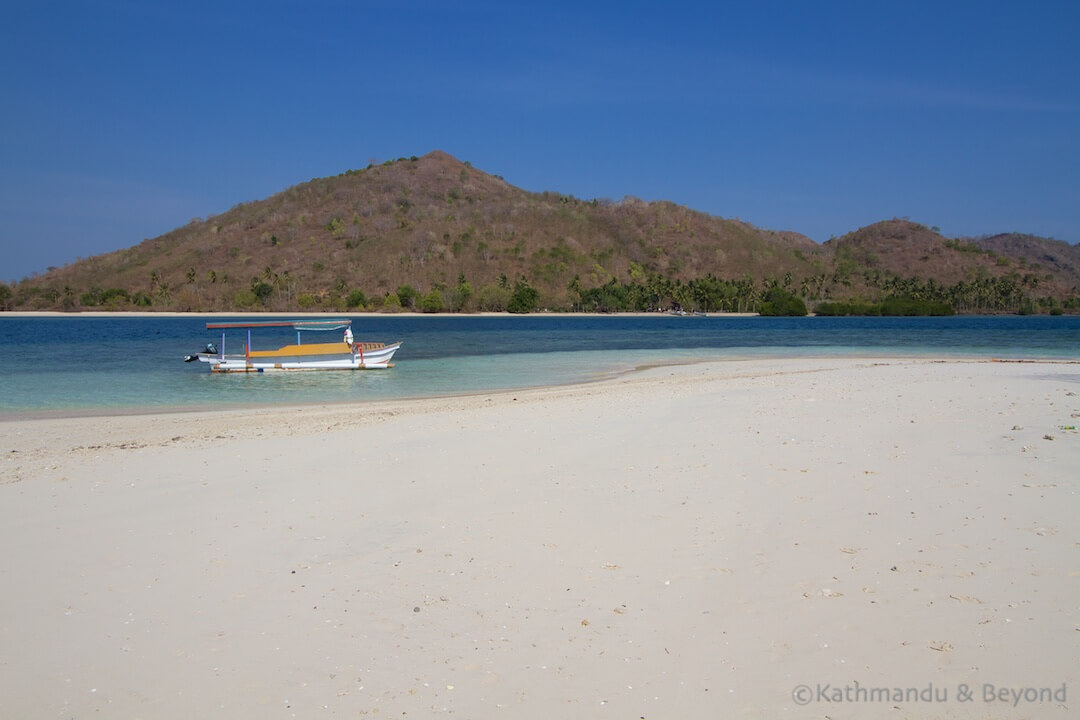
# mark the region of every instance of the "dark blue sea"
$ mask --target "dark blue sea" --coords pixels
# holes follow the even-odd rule
[[[184,355],[201,350],[209,342],[220,343],[220,332],[205,330],[206,322],[244,319],[234,317],[0,316],[0,416],[131,412],[339,402],[446,395],[581,382],[607,377],[644,365],[712,359],[850,355],[872,357],[1080,358],[1080,316],[960,316],[940,318],[807,318],[540,315],[467,317],[398,315],[352,318],[357,341],[405,341],[388,371],[222,375],[209,373],[204,363],[183,363]],[[253,346],[272,349],[296,340],[292,330],[258,330]],[[244,340],[237,334],[229,340],[236,349]]]

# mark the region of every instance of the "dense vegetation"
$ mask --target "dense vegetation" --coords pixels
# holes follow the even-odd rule
[[[1080,308],[1080,248],[1056,241],[1014,234],[972,239],[945,239],[936,229],[900,219],[876,223],[820,245],[797,233],[763,230],[741,221],[715,217],[667,202],[584,200],[552,192],[530,193],[441,152],[403,158],[300,184],[264,200],[239,205],[219,216],[198,220],[127,249],[84,259],[10,285],[0,284],[0,309],[231,311],[531,312],[535,310],[605,312],[666,310],[800,314],[808,307],[824,313],[873,311],[889,297],[944,304],[964,313],[1072,312]]]
[[[818,304],[815,309],[816,314],[822,316],[943,316],[956,314],[953,307],[946,302],[891,296],[878,303],[858,302],[827,302]]]
[[[802,299],[779,287],[772,287],[763,296],[760,308],[760,314],[764,316],[803,316],[807,315],[806,305]]]

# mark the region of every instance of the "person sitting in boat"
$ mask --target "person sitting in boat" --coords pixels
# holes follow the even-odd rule
[[[344,342],[349,345],[352,346],[354,338],[350,327],[346,327],[344,334]]]

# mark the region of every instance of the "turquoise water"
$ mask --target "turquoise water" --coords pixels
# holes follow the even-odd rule
[[[318,403],[469,393],[586,381],[612,375],[645,364],[742,357],[854,355],[869,356],[918,355],[1032,358],[1080,358],[1080,316],[906,318],[783,318],[564,316],[482,317],[422,316],[386,316],[353,318],[357,341],[405,341],[390,371],[236,375],[210,374],[203,363],[184,364],[182,356],[202,349],[208,341],[220,344],[220,332],[205,330],[205,322],[230,320],[234,317],[0,317],[0,414],[104,412]],[[256,331],[255,348],[270,348],[295,341],[295,334],[286,329]],[[227,337],[228,349],[238,349],[244,338],[238,330]]]

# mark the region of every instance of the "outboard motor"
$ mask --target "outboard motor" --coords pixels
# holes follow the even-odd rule
[[[214,343],[208,343],[200,354],[209,354],[214,355],[218,354],[218,349]],[[185,362],[192,362],[199,359],[199,354],[195,354],[193,355],[187,355],[183,358]]]

